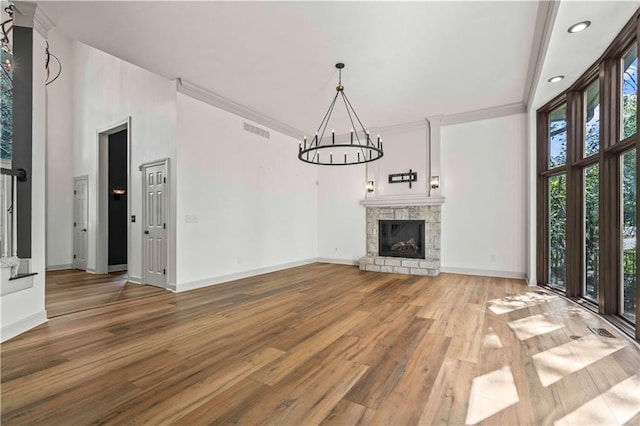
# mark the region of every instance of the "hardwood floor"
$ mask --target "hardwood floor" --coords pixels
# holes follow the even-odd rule
[[[48,271],[46,275],[45,298],[45,306],[49,318],[89,309],[100,307],[108,304],[148,296],[153,293],[153,287],[139,285],[127,282],[126,273],[122,272],[117,272],[101,275],[89,274],[79,270]],[[162,293],[166,291],[158,288],[155,292]]]
[[[445,274],[435,278],[366,272],[344,265],[314,264],[175,295],[152,287],[138,286],[135,297],[61,316],[1,345],[1,424],[211,424],[363,424],[386,425],[438,424],[640,424],[640,349],[598,318],[562,298],[515,280]],[[60,277],[59,285],[75,289],[87,275]],[[587,327],[603,327],[615,337],[599,337]],[[118,276],[102,277],[118,281]]]

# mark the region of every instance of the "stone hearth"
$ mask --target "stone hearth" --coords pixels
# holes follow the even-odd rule
[[[366,229],[367,255],[359,260],[360,269],[370,271],[407,274],[437,276],[440,272],[441,202],[425,202],[420,205],[399,205],[397,201],[388,206],[376,206],[382,203],[365,201],[361,204],[367,205],[366,212],[367,224]],[[379,256],[379,229],[378,220],[425,220],[425,259],[394,257],[385,257]]]

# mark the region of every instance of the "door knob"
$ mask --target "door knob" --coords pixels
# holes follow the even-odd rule
[[[148,232],[150,231],[146,230],[145,229],[144,234],[148,234],[147,235],[150,233]]]
[[[83,231],[81,232],[85,232],[88,230],[85,228],[81,230]]]

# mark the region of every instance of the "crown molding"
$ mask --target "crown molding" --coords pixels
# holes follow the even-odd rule
[[[526,106],[523,102],[515,103],[488,108],[453,114],[444,116],[442,120],[442,125],[444,126],[489,119],[522,113],[526,113]]]
[[[535,92],[549,45],[552,32],[560,5],[560,1],[552,0],[554,1],[540,1],[538,4],[537,14],[532,43],[529,60],[529,64],[526,77],[523,98],[523,103],[528,105],[531,100],[531,96]]]
[[[46,39],[49,31],[55,27],[55,23],[53,21],[44,11],[44,10],[35,3],[20,1],[15,1],[14,4],[17,12],[14,16],[14,25],[21,27],[32,28]]]
[[[44,37],[47,38],[48,33],[56,26],[54,22],[46,13],[40,6],[35,10],[34,21],[34,29]]]
[[[213,92],[179,78],[177,81],[177,91],[181,93],[249,120],[296,139],[300,140],[304,132],[291,126],[246,107]]]
[[[416,129],[420,129],[427,128],[428,124],[427,120],[424,119],[420,120],[409,122],[394,124],[382,126],[375,126],[370,128],[381,134],[384,133],[389,133],[407,131]]]

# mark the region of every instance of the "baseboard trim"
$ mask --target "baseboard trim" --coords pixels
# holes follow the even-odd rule
[[[41,311],[22,319],[8,325],[3,326],[0,330],[0,342],[4,342],[25,332],[43,323],[47,322],[47,314],[45,309]]]
[[[98,274],[97,270],[94,268],[88,268],[85,270],[87,273],[94,274]]]
[[[117,265],[109,265],[108,268],[108,272],[114,272],[125,271],[128,269],[128,265],[126,264],[119,264]]]
[[[73,264],[62,264],[58,265],[50,265],[46,267],[46,271],[55,271],[64,270],[73,269]]]
[[[261,268],[246,271],[237,273],[214,277],[206,279],[176,284],[175,292],[182,292],[219,284],[263,274],[274,272],[299,266],[301,266],[318,262],[318,258],[312,258],[303,260]]]
[[[137,284],[142,284],[142,279],[141,277],[137,277],[129,275],[127,279],[130,282]]]
[[[337,264],[348,265],[359,265],[359,260],[347,259],[325,258],[318,258],[317,257],[316,262],[325,263]]]
[[[460,268],[446,267],[441,267],[441,272],[458,274],[467,275],[482,276],[502,278],[521,279],[526,281],[526,274],[524,273],[505,271],[492,270],[476,269]]]

